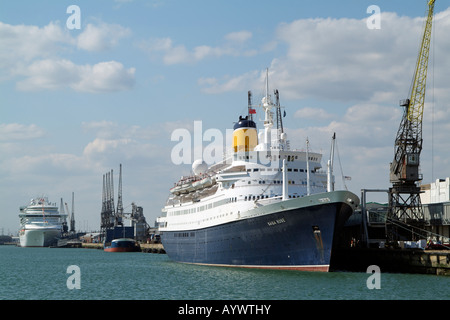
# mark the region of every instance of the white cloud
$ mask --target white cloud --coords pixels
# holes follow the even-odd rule
[[[273,59],[269,68],[271,87],[279,88],[286,99],[318,99],[345,102],[366,101],[395,104],[402,98],[406,97],[417,57],[420,37],[423,32],[423,18],[401,17],[394,13],[382,12],[382,28],[378,30],[369,30],[366,25],[366,19],[333,19],[329,18],[303,19],[279,25],[276,34],[276,42],[286,46],[286,54]],[[448,73],[444,72],[450,67],[450,60],[447,53],[450,47],[450,38],[446,36],[450,31],[449,19],[445,19],[450,13],[450,8],[436,15],[434,41],[432,48],[435,52],[436,62],[441,66],[435,70],[436,88],[445,88]],[[247,72],[233,78],[227,77],[199,81],[204,91],[210,93],[217,93],[242,90],[240,79],[247,78],[247,88],[258,82],[261,77],[260,72]],[[248,77],[253,74],[253,79]]]
[[[306,107],[296,111],[294,115],[295,118],[307,119],[316,120],[328,120],[330,119],[334,116],[325,110],[320,108],[316,108]]]
[[[116,24],[111,24],[101,23],[97,26],[98,25],[89,24],[84,28],[82,33],[77,37],[77,44],[78,48],[89,51],[102,51],[109,50],[118,44],[118,43],[121,38],[129,36],[131,33],[130,29],[121,26]]]
[[[262,83],[258,77],[261,73],[257,71],[251,71],[246,73],[239,76],[234,77],[228,76],[223,77],[222,83],[216,78],[201,78],[198,80],[198,84],[203,87],[202,90],[203,92],[211,94],[217,94],[232,91],[242,90],[244,88],[259,87],[261,83]]]
[[[342,116],[333,115],[331,120],[327,125],[323,126],[317,125],[318,121],[311,121],[310,127],[295,129],[289,129],[290,135],[294,134],[296,142],[306,140],[306,136],[315,137],[310,140],[317,140],[316,145],[321,146],[326,146],[334,132],[337,133],[339,140],[343,141],[355,148],[376,148],[393,145],[393,140],[399,124],[401,116],[401,110],[373,104],[357,104],[348,108]],[[330,115],[319,109],[319,114],[324,114],[328,119]],[[313,109],[309,115],[314,115]],[[311,108],[304,108],[308,110]]]
[[[74,40],[67,31],[63,30],[59,24],[52,22],[41,28],[30,25],[11,25],[0,22],[0,68],[13,72],[18,63],[27,63],[36,58],[38,58],[54,56],[56,52],[63,50],[64,45],[74,44]]]
[[[199,45],[190,50],[184,45],[175,45],[171,38],[159,38],[147,40],[140,43],[140,48],[147,52],[153,57],[162,54],[162,60],[167,65],[195,63],[210,57],[235,56],[253,56],[257,54],[257,51],[253,49],[246,49],[245,43],[250,40],[252,36],[252,33],[244,30],[227,34],[224,38],[225,40],[223,44],[218,46]]]
[[[134,141],[130,139],[115,139],[117,140],[96,138],[96,139],[88,144],[84,149],[83,154],[89,158],[98,156],[107,157],[111,155],[111,153],[116,152],[121,149],[125,149],[125,147]]]
[[[405,71],[414,66],[415,56],[409,52],[417,52],[417,37],[412,36],[419,34],[420,24],[409,18],[401,18],[394,14],[386,13],[382,16],[383,26],[381,30],[370,30],[366,28],[365,20],[347,19],[311,19],[299,20],[280,26],[277,33],[279,40],[288,45],[286,56],[273,60],[271,68],[273,72],[273,81],[278,84],[289,98],[305,99],[311,97],[345,101],[366,100],[376,96],[378,92],[389,90],[400,91],[405,81]]]
[[[252,33],[249,31],[244,30],[242,31],[234,32],[228,33],[230,34],[225,35],[225,39],[232,42],[242,43],[251,39],[252,37]]]
[[[163,132],[168,132],[164,127],[162,129],[157,127],[143,127],[136,125],[130,125],[120,124],[116,122],[108,121],[93,121],[91,122],[83,122],[81,126],[85,133],[94,133],[96,137],[102,139],[107,140],[136,139],[142,141],[151,140],[157,138]],[[166,122],[164,126],[168,124]]]
[[[39,58],[51,56],[63,51],[63,49],[71,46],[75,46],[82,50],[93,51],[100,51],[109,50],[118,44],[119,40],[128,36],[131,34],[131,30],[116,24],[110,24],[99,22],[98,25],[88,24],[83,28],[81,33],[77,37],[73,37],[71,33],[57,22],[50,22],[47,26],[41,27],[30,25],[11,25],[0,22],[0,52],[1,62],[5,64],[14,61],[29,61],[35,58]]]
[[[132,89],[135,79],[134,74],[136,69],[132,68],[126,69],[120,62],[112,61],[99,62],[94,64],[79,65],[67,59],[60,57],[66,53],[73,52],[75,48],[88,51],[101,51],[110,50],[117,45],[119,40],[129,35],[131,30],[116,24],[99,23],[98,25],[88,24],[77,38],[57,23],[51,22],[42,28],[31,25],[11,25],[0,22],[0,70],[3,70],[1,78],[10,78],[25,77],[25,79],[17,81],[16,87],[20,90],[26,91],[45,90],[54,90],[68,88],[81,92],[111,92]]]
[[[114,61],[107,62],[102,62],[85,68],[82,73],[82,78],[80,82],[74,85],[74,89],[78,91],[93,92],[106,92],[128,90],[134,86],[135,80],[134,76],[135,72],[135,68],[125,69],[121,63]]]
[[[73,179],[84,176],[100,175],[120,163],[136,164],[136,168],[153,167],[166,162],[170,152],[166,142],[171,138],[167,131],[173,127],[174,123],[162,123],[158,128],[152,127],[142,127],[135,125],[127,125],[104,121],[84,123],[80,126],[84,132],[94,133],[94,137],[86,143],[81,153],[71,152],[57,152],[51,144],[50,135],[37,145],[33,143],[32,131],[42,136],[42,130],[35,125],[11,124],[0,124],[0,134],[4,139],[0,140],[2,152],[0,156],[0,174],[4,182],[11,180],[16,182],[32,180],[36,188],[36,182],[47,180],[56,183],[61,179]],[[21,128],[24,132],[20,133]]]
[[[22,71],[22,75],[28,78],[17,83],[17,88],[22,91],[49,90],[53,90],[65,88],[70,88],[76,91],[95,93],[120,91],[131,89],[134,85],[135,80],[134,78],[135,68],[126,69],[121,63],[115,61],[101,62],[94,65],[77,65],[68,60],[53,60],[47,59],[33,62],[32,64]]]
[[[34,124],[28,125],[21,124],[15,123],[11,123],[9,124],[0,124],[0,141],[4,141],[8,142],[21,140],[25,140],[36,139],[44,136],[45,132],[43,129]]]

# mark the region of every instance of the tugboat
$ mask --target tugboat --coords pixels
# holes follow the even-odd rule
[[[139,244],[133,239],[127,238],[118,238],[120,239],[115,239],[111,241],[111,245],[109,246],[105,246],[104,251],[107,252],[137,252],[141,251],[140,248]]]

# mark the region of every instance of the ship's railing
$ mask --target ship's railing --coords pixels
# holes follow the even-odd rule
[[[166,206],[175,206],[187,203],[193,202],[197,202],[204,198],[213,194],[217,191],[218,186],[217,184],[213,185],[213,186],[199,190],[197,191],[199,192],[192,192],[185,194],[169,198],[166,202]]]
[[[273,203],[276,203],[282,201],[282,196],[276,196],[268,198],[263,198],[255,200],[254,199],[254,203],[257,205],[259,204],[261,205],[265,205]]]

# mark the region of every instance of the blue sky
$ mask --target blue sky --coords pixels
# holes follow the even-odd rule
[[[153,224],[168,195],[168,190],[179,177],[189,173],[190,165],[175,166],[170,159],[171,149],[177,144],[169,139],[176,128],[193,129],[194,121],[201,120],[203,129],[216,128],[225,133],[246,109],[248,89],[253,91],[255,104],[263,93],[265,68],[269,68],[271,87],[278,89],[287,114],[285,126],[293,148],[304,148],[307,135],[314,151],[322,151],[327,159],[331,134],[336,131],[340,158],[345,175],[353,178],[346,182],[348,189],[359,195],[361,188],[389,188],[389,164],[393,156],[393,144],[402,113],[397,101],[408,96],[426,10],[426,1],[188,1],[153,0],[93,1],[19,1],[0,2],[0,228],[14,232],[18,229],[18,208],[36,195],[46,194],[53,202],[70,201],[71,191],[75,192],[75,212],[79,229],[99,229],[100,222],[102,175],[111,169],[115,171],[116,192],[119,164],[123,164],[123,197],[126,210],[133,201],[142,207],[149,223]],[[450,1],[437,0],[424,123],[424,149],[422,153],[422,171],[425,183],[450,176],[448,143],[450,99],[450,56]],[[74,4],[80,7],[81,29],[67,29],[67,8]],[[366,11],[370,5],[377,5],[381,11],[380,29],[369,30],[366,23],[371,14]]]

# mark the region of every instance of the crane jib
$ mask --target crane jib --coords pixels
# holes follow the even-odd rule
[[[408,120],[411,121],[422,122],[425,97],[426,82],[431,39],[432,28],[432,24],[435,0],[431,0],[429,3],[429,10],[421,45],[416,67],[410,98],[410,104],[408,108]]]

